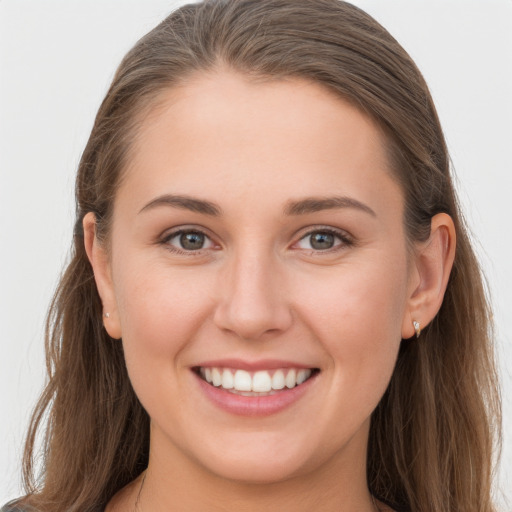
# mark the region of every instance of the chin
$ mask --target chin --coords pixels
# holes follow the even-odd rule
[[[206,467],[207,470],[220,478],[242,484],[250,485],[278,483],[292,478],[299,475],[305,471],[304,464],[298,461],[284,460],[275,457],[272,459],[267,458],[249,459],[242,459],[219,461],[214,464],[208,464]]]
[[[302,436],[278,435],[260,432],[254,432],[246,436],[229,435],[228,439],[219,436],[203,444],[201,453],[190,454],[210,473],[224,479],[247,484],[268,484],[280,482],[304,475],[322,465],[324,461],[322,445],[318,442],[315,450]]]

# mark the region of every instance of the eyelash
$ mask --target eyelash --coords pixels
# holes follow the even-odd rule
[[[185,250],[174,246],[169,243],[172,239],[177,237],[183,234],[198,234],[203,235],[206,239],[211,240],[211,237],[207,233],[200,229],[186,228],[182,228],[167,234],[161,239],[160,244],[165,246],[167,250],[171,252],[179,255],[190,256],[199,256],[204,255],[204,249],[194,250]]]
[[[313,229],[309,230],[303,235],[299,239],[294,245],[311,236],[316,233],[329,234],[338,239],[341,243],[335,245],[331,248],[323,250],[317,249],[304,249],[308,250],[310,255],[317,255],[319,256],[340,251],[348,247],[351,247],[355,245],[355,240],[347,232],[329,227],[320,226]]]
[[[341,243],[335,245],[331,248],[323,250],[317,249],[303,249],[309,251],[310,254],[317,255],[329,254],[333,252],[337,252],[345,248],[350,247],[355,245],[355,241],[347,232],[328,227],[319,226],[304,233],[294,245],[311,236],[316,233],[324,233],[329,234],[337,238]],[[199,234],[211,241],[211,237],[204,231],[200,229],[185,228],[177,230],[167,234],[161,239],[159,243],[165,246],[169,251],[179,255],[192,256],[199,256],[203,255],[205,249],[191,250],[185,250],[174,246],[169,243],[172,239],[184,234]]]

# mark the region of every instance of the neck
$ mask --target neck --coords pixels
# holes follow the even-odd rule
[[[149,464],[144,479],[140,478],[131,485],[123,500],[116,501],[124,506],[107,508],[108,512],[133,512],[140,491],[137,512],[179,510],[220,512],[231,508],[235,502],[237,512],[252,512],[263,510],[270,512],[297,512],[317,510],[320,503],[322,512],[353,512],[354,510],[372,512],[376,509],[366,485],[366,437],[354,438],[334,457],[320,464],[310,464],[310,469],[300,474],[293,475],[276,482],[243,482],[220,477],[190,458],[171,444],[166,443],[166,450],[162,449],[164,444],[158,435],[152,432],[152,446],[158,445],[158,449],[151,449]]]

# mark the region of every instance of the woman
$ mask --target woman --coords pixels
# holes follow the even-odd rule
[[[383,28],[356,7],[337,1],[215,1],[183,7],[141,40],[123,61],[101,108],[78,170],[74,254],[51,308],[47,350],[52,376],[33,418],[24,462],[29,494],[17,505],[23,510],[269,510],[333,510],[491,511],[492,426],[499,410],[489,334],[490,316],[478,267],[457,208],[443,135],[426,84],[407,54]],[[44,476],[41,488],[33,486],[32,462],[35,433],[49,407]]]

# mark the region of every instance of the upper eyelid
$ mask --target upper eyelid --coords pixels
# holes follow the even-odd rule
[[[351,239],[355,238],[349,232],[343,229],[325,225],[321,225],[319,226],[315,226],[309,227],[299,231],[300,235],[298,235],[297,241],[302,239],[311,234],[321,232],[327,232],[338,236],[342,239],[347,239],[347,238]]]
[[[164,230],[159,237],[162,240],[166,240],[174,237],[181,233],[194,232],[200,233],[204,235],[213,240],[215,238],[208,229],[200,226],[186,225],[182,225],[184,226],[180,226]]]

